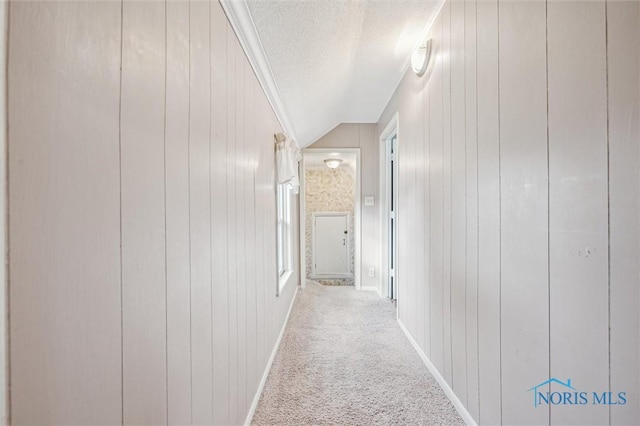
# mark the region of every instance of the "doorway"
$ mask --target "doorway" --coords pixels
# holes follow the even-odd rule
[[[387,228],[386,232],[388,236],[388,280],[387,285],[389,298],[392,300],[397,300],[397,281],[396,277],[397,261],[397,222],[396,218],[397,192],[397,163],[396,159],[397,143],[397,132],[394,132],[390,138],[386,141],[388,175],[387,188],[387,205],[385,206],[387,215]]]
[[[381,200],[380,207],[382,246],[381,252],[382,256],[381,293],[394,302],[398,301],[399,287],[397,255],[398,247],[397,240],[398,218],[397,204],[398,174],[399,167],[398,160],[398,117],[396,113],[389,122],[380,136],[380,195]]]
[[[354,286],[357,291],[361,289],[360,240],[360,148],[308,148],[303,151],[303,158],[301,163],[300,232],[301,285],[303,289],[308,279],[326,285]]]

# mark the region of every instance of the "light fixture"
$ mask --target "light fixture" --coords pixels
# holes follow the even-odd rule
[[[328,168],[329,167],[331,169],[335,169],[341,165],[342,160],[338,158],[333,158],[329,159],[325,159],[324,162]]]
[[[431,52],[431,38],[424,43],[419,46],[413,53],[411,59],[411,65],[413,70],[416,75],[421,76],[425,73],[428,66],[429,61]]]

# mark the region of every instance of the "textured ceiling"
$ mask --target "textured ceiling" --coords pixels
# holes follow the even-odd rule
[[[402,76],[413,48],[419,43],[425,29],[440,5],[440,0],[294,0],[247,0],[247,5],[264,51],[267,58],[285,110],[299,143],[306,147],[340,123],[347,122],[369,123],[376,122]]]

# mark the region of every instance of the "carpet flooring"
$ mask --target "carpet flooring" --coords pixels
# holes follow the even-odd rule
[[[357,291],[352,287],[328,287],[309,282],[304,290],[300,290],[253,419],[254,425],[463,425],[464,422],[400,329],[395,319],[395,307],[389,300],[380,298],[374,293]]]

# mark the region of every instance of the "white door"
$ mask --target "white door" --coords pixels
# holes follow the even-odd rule
[[[348,224],[348,213],[328,213],[314,215],[314,243],[313,247],[314,271],[314,275],[346,275],[350,274],[348,258],[349,251]]]

